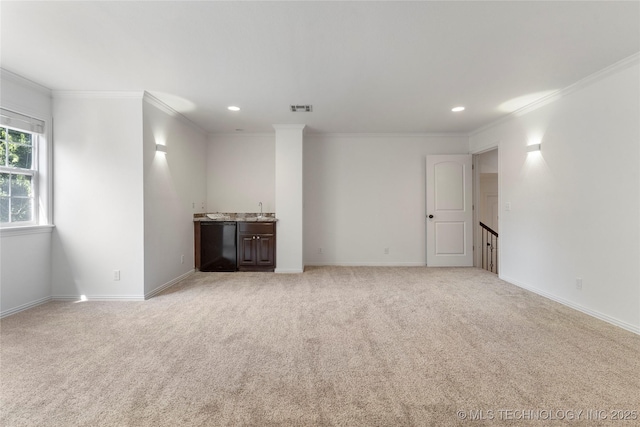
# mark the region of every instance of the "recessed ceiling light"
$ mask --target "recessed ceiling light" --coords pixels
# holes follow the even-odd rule
[[[228,106],[227,109],[231,111],[240,111],[240,108],[236,106]]]
[[[459,106],[452,108],[451,112],[460,112],[465,110],[465,107],[461,106]]]

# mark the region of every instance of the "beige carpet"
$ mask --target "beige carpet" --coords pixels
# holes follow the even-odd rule
[[[640,425],[640,337],[500,281],[495,275],[476,269],[448,269],[361,267],[317,267],[295,276],[266,273],[196,273],[161,295],[144,302],[102,302],[50,303],[1,320],[1,426],[380,426]],[[636,422],[611,420],[621,410],[620,416],[636,417]]]

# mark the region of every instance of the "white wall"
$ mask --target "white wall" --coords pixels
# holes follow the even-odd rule
[[[476,166],[478,169],[478,173],[482,174],[489,173],[498,173],[498,150],[494,149],[477,155],[476,162]]]
[[[194,242],[193,213],[205,211],[202,207],[206,199],[206,166],[207,138],[205,133],[181,116],[147,94],[143,106],[144,136],[144,293],[148,297],[169,286],[194,269]],[[156,144],[166,145],[168,151],[166,154],[156,151]]]
[[[424,168],[426,154],[463,154],[468,152],[468,138],[463,136],[395,135],[336,135],[304,134],[304,265],[425,265],[425,236],[424,209],[425,197]],[[275,179],[275,135],[240,135],[214,135],[210,137],[207,161],[207,211],[232,212],[256,212],[258,201],[263,201],[266,212],[278,212],[274,199]],[[385,247],[389,247],[389,255],[384,254]],[[318,248],[322,248],[323,253],[318,255]]]
[[[263,201],[263,212],[276,212],[275,201],[275,134],[265,134],[212,135],[209,139],[207,155],[207,212],[259,212],[258,202]]]
[[[55,121],[54,136],[54,193],[55,197],[54,216],[56,227],[53,234],[53,298],[77,298],[80,294],[95,299],[126,298],[142,299],[144,295],[144,257],[143,164],[142,93],[109,94],[79,93],[54,93],[53,116]],[[114,281],[114,270],[120,270],[120,281]]]
[[[616,68],[607,70],[587,83],[577,85],[556,101],[475,134],[470,137],[471,152],[479,152],[499,141],[501,210],[500,215],[500,275],[503,279],[640,333],[640,167],[640,68],[637,58]],[[526,154],[526,144],[542,142],[542,152]],[[576,289],[576,278],[583,278],[583,290]],[[504,210],[506,202],[511,203],[511,211]]]
[[[466,136],[374,135],[331,135],[309,134],[305,136],[304,170],[305,226],[304,260],[306,265],[425,265],[425,157],[431,154],[463,154],[468,152],[468,140]],[[384,253],[384,248],[389,248],[389,254]]]
[[[0,239],[0,291],[1,315],[5,316],[49,300],[51,296],[51,229],[46,228],[36,231],[32,230],[24,234],[3,235]]]
[[[32,227],[18,232],[4,230],[0,231],[0,317],[20,310],[49,300],[51,296],[51,227]],[[49,146],[51,139],[51,94],[49,90],[14,74],[1,70],[0,75],[0,106],[7,109],[45,121],[45,134],[41,136],[39,143],[40,193],[40,225],[50,224],[50,151]]]

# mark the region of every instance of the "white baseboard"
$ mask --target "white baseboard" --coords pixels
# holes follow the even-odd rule
[[[86,301],[144,301],[151,298],[182,280],[195,272],[195,270],[192,270],[162,285],[158,288],[150,292],[143,295],[85,295],[84,297]],[[53,295],[50,300],[57,301],[79,301],[83,300],[80,295]]]
[[[274,273],[281,274],[296,274],[303,273],[303,269],[280,269],[276,268],[274,272]]]
[[[84,299],[79,295],[55,295],[50,298],[54,301],[109,301],[144,301],[144,295],[85,295]]]
[[[170,281],[153,291],[144,295],[86,295],[84,300],[89,301],[143,301],[156,295],[184,279],[196,271],[192,270]],[[0,318],[3,318],[48,302],[55,301],[64,301],[71,302],[83,300],[80,295],[53,295],[36,300],[4,311],[0,312]]]
[[[304,266],[329,266],[362,267],[426,267],[425,263],[417,262],[306,262]]]
[[[194,273],[195,273],[196,269],[194,269],[162,285],[149,293],[145,293],[144,299],[146,300],[151,298],[157,295],[163,291],[178,283]]]
[[[573,302],[534,287],[528,285],[511,278],[501,275],[500,279],[532,292],[536,294],[554,301],[571,308],[593,317],[624,329],[634,333],[640,335],[640,326],[634,325],[620,320],[610,316],[582,306]]]
[[[10,309],[0,312],[0,319],[17,313],[46,303],[52,301],[52,298],[49,296],[42,298]]]

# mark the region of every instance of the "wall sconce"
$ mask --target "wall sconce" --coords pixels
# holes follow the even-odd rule
[[[156,144],[156,151],[158,152],[167,153],[167,149],[166,145],[158,144]]]
[[[527,152],[537,152],[541,150],[541,145],[539,142],[538,144],[534,144],[527,146]]]

